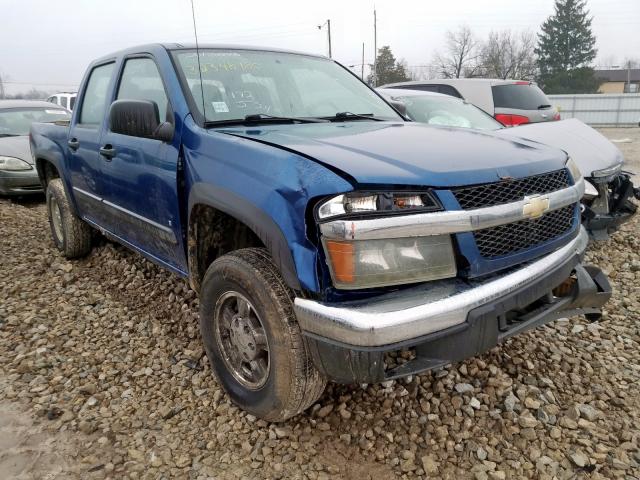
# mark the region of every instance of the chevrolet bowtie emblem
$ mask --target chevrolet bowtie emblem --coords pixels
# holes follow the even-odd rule
[[[550,202],[548,197],[544,197],[538,195],[534,196],[529,196],[524,198],[525,202],[522,212],[524,216],[528,218],[533,219],[537,218],[543,215],[549,208]]]

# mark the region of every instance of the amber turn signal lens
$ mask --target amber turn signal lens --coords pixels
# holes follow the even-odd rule
[[[552,290],[553,295],[557,297],[564,297],[570,294],[573,288],[576,281],[575,277],[569,277],[562,283]]]
[[[354,280],[355,266],[354,247],[352,243],[327,240],[325,244],[332,267],[333,273],[336,280],[343,283],[353,283]]]

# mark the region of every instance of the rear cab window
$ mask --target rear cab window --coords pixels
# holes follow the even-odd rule
[[[94,67],[91,73],[85,89],[80,110],[79,124],[89,126],[97,126],[101,124],[105,115],[108,90],[114,67],[114,62]]]
[[[514,84],[507,84],[492,86],[492,91],[495,108],[504,108],[526,110],[536,110],[542,108],[550,108],[551,105],[549,100],[539,87],[533,84],[525,83],[516,83]]]

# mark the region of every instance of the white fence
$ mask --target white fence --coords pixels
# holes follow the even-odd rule
[[[579,95],[548,95],[551,103],[559,108],[562,119],[576,118],[587,124],[595,126],[609,126],[614,127],[637,126],[640,121],[640,94],[581,94]]]

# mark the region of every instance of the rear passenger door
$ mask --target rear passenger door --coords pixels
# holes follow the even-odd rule
[[[103,149],[111,152],[104,175],[110,185],[104,201],[112,216],[110,231],[119,237],[144,252],[182,271],[186,263],[181,238],[180,205],[178,200],[177,175],[180,140],[176,131],[172,144],[155,139],[137,137],[111,132],[107,126],[102,142]],[[129,56],[124,59],[116,86],[114,100],[151,100],[158,106],[159,120],[174,123],[172,107],[159,70],[153,57],[146,55]]]
[[[74,196],[81,214],[84,218],[102,227],[109,221],[102,200],[107,193],[108,183],[105,179],[105,160],[99,153],[100,143],[103,132],[105,115],[108,99],[108,93],[112,88],[113,76],[115,63],[113,61],[93,67],[83,88],[81,103],[70,127],[68,141],[68,166]]]

